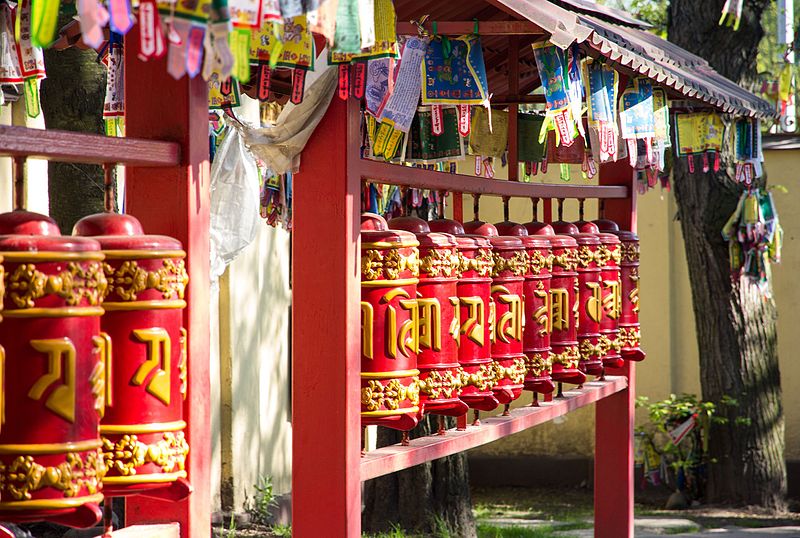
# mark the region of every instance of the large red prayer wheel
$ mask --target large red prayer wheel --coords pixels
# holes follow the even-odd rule
[[[362,334],[361,379],[361,425],[378,425],[406,431],[417,425],[420,407],[417,355],[419,336],[419,313],[417,295],[419,268],[418,242],[414,234],[399,230],[362,230],[361,235],[361,312]]]
[[[491,356],[491,329],[489,316],[491,305],[492,270],[494,263],[492,257],[492,248],[488,239],[482,236],[464,235],[464,230],[461,224],[455,221],[440,218],[429,223],[432,230],[454,234],[456,238],[460,265],[460,277],[457,283],[460,328],[459,333],[458,359],[462,369],[460,398],[472,409],[486,411],[494,410],[500,404],[492,391],[493,379],[493,362]]]
[[[620,270],[621,252],[619,239],[615,234],[605,233],[598,233],[601,245],[597,253],[597,263],[601,270],[603,315],[600,326],[600,346],[605,352],[603,359],[603,368],[618,368],[623,366],[623,361],[620,353],[621,347],[619,340],[619,324],[622,308],[622,296]]]
[[[579,368],[580,355],[578,346],[577,325],[578,317],[577,313],[578,281],[576,269],[578,244],[573,237],[565,235],[553,235],[548,237],[552,248],[553,260],[550,294],[550,326],[551,330],[550,341],[552,353],[552,379],[557,382],[563,382],[580,385],[585,382],[585,374]]]
[[[99,244],[95,240],[60,236],[57,225],[48,217],[24,211],[15,211],[0,216],[0,235],[0,249],[5,267],[4,319],[0,326],[0,374],[0,423],[0,520],[18,522],[48,520],[75,527],[87,527],[96,524],[102,515],[98,505],[103,499],[102,481],[106,471],[98,433],[99,421],[104,412],[109,370],[105,360],[108,350],[107,337],[100,332],[103,296],[107,286]]]
[[[492,335],[491,351],[493,362],[493,391],[498,401],[503,404],[508,404],[520,396],[523,388],[526,370],[522,339],[524,319],[523,292],[524,275],[527,263],[524,245],[518,236],[499,236],[497,230],[493,225],[476,221],[465,224],[465,230],[480,235],[488,236],[492,246],[494,265],[492,272]]]
[[[457,288],[460,265],[455,236],[444,233],[430,232],[427,221],[414,217],[400,217],[389,220],[389,228],[414,232],[419,243],[419,282],[417,288],[419,331],[419,348],[417,363],[419,371],[420,405],[424,413],[451,416],[460,416],[468,412],[468,407],[459,397],[461,386],[462,372],[458,359],[458,345],[460,329],[460,309]]]
[[[187,333],[183,326],[184,293],[188,280],[181,243],[174,238],[157,235],[145,235],[138,220],[128,215],[105,213],[85,217],[74,226],[73,235],[91,237],[99,242],[105,256],[105,273],[108,283],[101,326],[108,339],[109,371],[109,388],[105,412],[100,427],[104,458],[108,469],[104,482],[106,496],[115,496],[139,494],[173,500],[185,499],[192,491],[187,479],[186,464],[189,448],[184,432],[186,425],[183,409],[187,394]]]
[[[500,234],[519,236],[526,250],[526,268],[523,287],[525,322],[523,334],[523,348],[526,364],[524,390],[547,394],[554,390],[551,374],[552,369],[550,341],[550,312],[549,303],[552,263],[552,253],[549,240],[545,237],[529,236],[525,226],[506,221],[495,225]]]

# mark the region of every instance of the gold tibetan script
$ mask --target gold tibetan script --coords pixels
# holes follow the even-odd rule
[[[460,323],[460,305],[458,297],[450,297],[449,300],[453,307],[454,316],[449,329],[449,333],[452,338],[455,339],[457,346],[459,343],[459,337],[461,324]]]
[[[387,355],[391,358],[397,358],[398,351],[407,357],[418,351],[419,333],[419,313],[417,300],[411,298],[407,291],[401,288],[397,288],[387,292],[381,299],[382,303],[387,304],[386,315],[387,320],[385,325],[386,329]],[[399,301],[400,307],[410,313],[410,318],[402,323],[398,330],[397,323],[397,310],[389,303],[397,297],[404,298]]]
[[[544,288],[544,284],[540,281],[534,293],[535,298],[543,300],[542,306],[533,313],[533,320],[539,327],[538,334],[541,336],[545,336],[552,331],[550,316],[550,299],[549,294]]]
[[[504,305],[508,305],[508,310],[499,317],[496,321],[496,333],[494,341],[498,338],[504,343],[508,343],[512,340],[521,340],[522,336],[523,316],[522,300],[520,296],[512,293],[505,286],[493,286],[491,291],[496,301]]]
[[[95,365],[90,376],[90,382],[94,399],[94,407],[100,419],[104,416],[105,407],[113,405],[112,392],[112,342],[110,337],[107,333],[101,332],[99,336],[92,336],[93,348],[93,353],[98,355]]]
[[[485,306],[483,300],[479,297],[460,297],[459,302],[467,307],[467,318],[461,326],[460,333],[466,336],[476,344],[480,346],[484,346],[484,336]]]
[[[72,342],[68,337],[60,339],[51,339],[31,340],[30,344],[36,351],[47,354],[48,360],[47,373],[40,377],[28,392],[28,397],[34,400],[40,400],[47,389],[57,383],[61,383],[50,393],[45,402],[45,407],[60,417],[74,424],[75,416],[76,357],[76,351]]]
[[[591,292],[591,296],[586,300],[585,309],[588,316],[595,322],[599,323],[602,315],[602,290],[601,283],[597,282],[587,282],[586,284]]]
[[[373,340],[374,312],[373,306],[368,302],[363,301],[360,303],[361,309],[361,319],[362,341],[362,355],[369,359],[374,359]]]
[[[617,280],[610,280],[608,281],[604,281],[604,286],[611,291],[603,298],[603,307],[609,319],[618,319],[621,311],[621,299],[620,282]]]
[[[629,278],[635,283],[634,287],[629,295],[629,300],[633,307],[633,312],[639,313],[639,280],[638,267],[634,267],[631,271]]]
[[[441,306],[437,298],[417,298],[419,313],[419,344],[420,348],[424,347],[437,352],[441,350]]]
[[[147,358],[139,367],[132,378],[131,383],[136,386],[142,385],[150,373],[156,369],[155,374],[147,384],[146,391],[166,405],[170,405],[171,389],[170,375],[171,353],[171,344],[169,335],[164,328],[150,328],[133,330],[133,335],[140,341],[145,343],[147,347]]]
[[[550,290],[550,308],[551,330],[563,331],[569,329],[570,325],[569,296],[568,290],[561,288],[554,288]]]

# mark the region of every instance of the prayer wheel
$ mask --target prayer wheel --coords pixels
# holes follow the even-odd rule
[[[519,237],[509,236],[499,236],[497,230],[493,225],[476,221],[465,224],[465,230],[489,237],[493,250],[494,266],[492,272],[492,303],[493,307],[492,326],[493,391],[498,401],[503,404],[508,404],[519,397],[523,388],[526,371],[522,339],[524,316],[524,308],[522,303],[524,276],[527,264],[525,248]]]
[[[465,234],[462,224],[452,220],[440,219],[429,222],[430,229],[440,232],[451,233],[456,237],[460,267],[460,277],[457,283],[457,292],[459,300],[459,313],[458,318],[460,323],[458,353],[458,360],[462,369],[460,398],[472,409],[486,411],[494,410],[500,404],[492,391],[493,365],[491,354],[491,329],[489,316],[491,305],[491,276],[493,265],[491,242],[485,237]]]
[[[417,367],[417,356],[419,337],[419,313],[417,297],[417,288],[419,272],[419,243],[414,234],[400,230],[363,230],[361,234],[361,314],[362,336],[361,379],[361,425],[379,425],[404,431],[410,430],[417,424],[420,410],[419,385],[419,371]]]
[[[585,374],[579,368],[580,355],[578,345],[577,326],[578,314],[577,310],[578,282],[576,269],[578,244],[573,237],[565,235],[553,235],[548,237],[552,249],[553,259],[550,294],[550,323],[551,333],[550,337],[552,365],[552,380],[558,382],[564,382],[579,385],[585,382]],[[546,233],[548,228],[542,228]]]
[[[646,354],[640,347],[639,300],[639,236],[633,232],[620,230],[616,222],[606,219],[595,220],[601,231],[616,235],[620,240],[620,254],[621,310],[619,326],[619,344],[621,348],[621,355],[624,360],[639,361],[645,360]]]
[[[61,237],[55,221],[43,215],[18,210],[0,216],[0,253],[3,257],[5,270],[4,318],[0,326],[0,389],[0,520],[18,522],[47,520],[75,527],[88,527],[97,523],[102,515],[99,504],[103,499],[102,481],[106,471],[98,430],[105,407],[109,371],[107,362],[108,338],[100,330],[103,297],[107,286],[99,244],[93,239]]]
[[[459,397],[461,386],[462,372],[458,359],[458,342],[460,330],[459,314],[460,310],[457,285],[460,268],[456,239],[451,234],[431,232],[427,221],[414,217],[397,217],[388,222],[389,228],[414,232],[419,243],[419,282],[417,288],[418,316],[419,323],[417,364],[420,371],[419,382],[421,410],[425,413],[449,416],[462,416],[468,411],[468,407]]]
[[[105,275],[108,282],[101,325],[107,339],[107,353],[111,362],[106,374],[109,381],[105,412],[100,425],[103,453],[108,471],[103,481],[107,497],[139,494],[177,501],[188,496],[193,489],[187,480],[186,463],[189,447],[185,437],[184,404],[187,396],[188,336],[183,326],[184,295],[188,280],[181,243],[172,237],[145,234],[138,220],[128,215],[101,213],[82,218],[74,227],[73,235],[93,238],[100,244],[105,257]]]
[[[384,217],[374,213],[362,213],[361,218],[360,230],[376,230],[383,231],[388,229],[388,225]]]
[[[524,226],[506,221],[495,225],[500,234],[519,236],[525,246],[527,261],[523,287],[525,322],[523,334],[523,348],[526,364],[526,374],[523,388],[531,392],[548,394],[554,390],[551,374],[552,370],[550,340],[550,314],[549,301],[552,265],[552,254],[549,240],[545,237],[529,236],[527,230]]]

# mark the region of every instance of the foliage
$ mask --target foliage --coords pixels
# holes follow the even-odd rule
[[[708,455],[708,437],[711,424],[728,424],[728,419],[717,415],[718,405],[714,403],[700,400],[694,395],[688,394],[675,395],[671,394],[669,398],[651,403],[645,395],[637,398],[636,405],[647,409],[650,422],[644,426],[637,428],[637,434],[642,435],[645,441],[664,461],[672,472],[671,483],[675,484],[692,498],[698,499],[704,495],[706,464],[715,462]],[[696,427],[676,445],[668,433],[692,417],[696,420]],[[734,407],[738,405],[737,400],[725,395],[719,402],[720,407]],[[736,417],[735,426],[749,426],[749,420],[744,417]]]
[[[237,533],[236,532],[236,523],[234,514],[230,514],[230,520],[229,525],[226,533],[224,528],[221,534],[221,538],[236,538]]]
[[[254,484],[255,494],[253,498],[246,498],[244,507],[246,512],[250,515],[251,521],[256,524],[267,525],[270,519],[270,509],[278,504],[273,491],[272,477],[264,475],[260,477],[258,483]]]
[[[291,525],[280,524],[276,524],[271,527],[271,532],[274,536],[281,537],[290,538],[292,535],[292,529]]]
[[[478,524],[477,529],[478,538],[557,538],[567,536],[566,531],[592,528],[592,524],[588,522],[582,523],[550,525],[540,525],[528,527],[516,526],[498,526],[483,522]]]
[[[665,39],[667,35],[667,11],[669,0],[601,0],[598,2],[614,8],[621,9],[633,15],[637,18],[652,25],[652,32]]]

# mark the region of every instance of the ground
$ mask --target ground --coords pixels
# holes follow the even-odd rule
[[[592,536],[592,491],[586,488],[475,488],[472,493],[479,538],[563,538]],[[800,536],[800,502],[792,507],[793,511],[778,515],[765,514],[746,509],[738,510],[702,507],[679,511],[662,510],[670,491],[651,489],[637,492],[636,517],[636,538],[645,538],[664,535],[672,535],[686,538],[720,534],[728,538],[751,538],[773,536]],[[288,529],[278,529],[279,534],[270,533],[268,528],[237,525],[236,529],[218,529],[217,538],[245,538],[287,536]],[[407,536],[400,530],[368,538],[424,538]],[[438,538],[455,538],[443,531]]]

